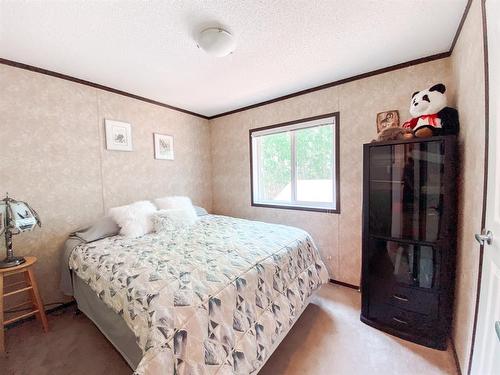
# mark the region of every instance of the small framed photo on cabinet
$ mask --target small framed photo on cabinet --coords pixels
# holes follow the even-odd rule
[[[398,110],[392,110],[390,111],[382,112],[377,114],[377,133],[379,133],[383,130],[387,128],[394,127],[399,127],[399,114]]]
[[[106,146],[107,150],[124,151],[133,151],[132,145],[131,124],[119,121],[105,119]]]
[[[169,135],[154,133],[154,153],[155,159],[166,160],[174,160],[174,151],[173,136]]]

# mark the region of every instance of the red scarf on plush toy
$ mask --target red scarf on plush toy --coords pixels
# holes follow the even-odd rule
[[[402,127],[404,128],[413,130],[417,124],[418,120],[421,119],[425,121],[427,121],[428,125],[435,127],[438,126],[437,122],[438,116],[437,114],[432,114],[428,115],[423,115],[416,118],[413,118],[408,121],[405,122]]]

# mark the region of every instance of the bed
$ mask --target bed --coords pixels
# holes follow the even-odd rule
[[[205,215],[189,228],[174,232],[152,233],[135,239],[113,236],[89,243],[75,242],[68,253],[67,262],[71,271],[73,293],[80,309],[96,324],[138,374],[244,374],[257,373],[306,307],[314,291],[328,280],[327,271],[311,238],[306,231],[291,227],[214,215]]]

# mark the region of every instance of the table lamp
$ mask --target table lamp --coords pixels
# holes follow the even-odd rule
[[[24,257],[15,257],[13,253],[12,244],[12,235],[16,235],[22,232],[31,231],[37,226],[35,225],[41,226],[41,222],[36,211],[25,202],[15,200],[9,197],[7,192],[6,197],[0,201],[0,236],[5,233],[6,257],[3,261],[0,261],[0,268],[7,268],[16,266],[25,262]]]

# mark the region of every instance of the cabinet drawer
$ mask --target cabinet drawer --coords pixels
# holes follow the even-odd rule
[[[392,284],[385,284],[378,282],[371,282],[369,292],[371,304],[387,304],[410,311],[431,316],[437,317],[438,313],[439,295],[435,293],[423,291],[413,288],[409,288]]]
[[[430,335],[435,331],[436,327],[437,321],[434,317],[405,310],[389,304],[381,304],[383,305],[370,306],[370,318],[396,329],[411,332],[418,332],[419,334],[426,333]]]
[[[439,298],[437,294],[430,293],[410,288],[400,287],[395,286],[393,289],[388,298],[388,303],[396,307],[403,308],[403,309],[431,316],[437,317],[438,311],[438,306]]]

